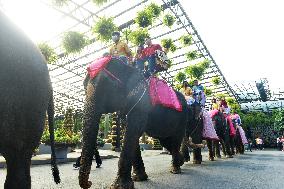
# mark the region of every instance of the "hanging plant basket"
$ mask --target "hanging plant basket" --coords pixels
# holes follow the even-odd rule
[[[158,5],[154,3],[152,3],[148,6],[147,6],[146,10],[154,17],[156,18],[159,17],[162,11],[162,8]]]
[[[147,29],[140,28],[134,31],[130,32],[129,36],[129,40],[132,41],[130,42],[137,46],[143,45],[145,43],[145,39],[150,37],[150,36]]]
[[[192,50],[194,51],[191,51],[187,53],[186,52],[186,57],[188,61],[191,61],[201,57],[201,56],[198,52],[197,50]]]
[[[192,36],[190,35],[185,35],[181,37],[180,40],[180,41],[183,45],[184,46],[188,46],[192,44]]]
[[[44,57],[48,64],[52,64],[55,63],[58,57],[53,49],[46,43],[40,43],[37,45]]]
[[[97,22],[96,23],[92,29],[93,33],[97,35],[97,39],[103,42],[108,42],[110,41],[112,37],[112,33],[117,30],[117,26],[113,23],[113,18],[109,18],[103,17]]]
[[[180,83],[181,83],[187,79],[185,78],[187,78],[185,73],[183,72],[178,72],[175,77],[175,80]]]
[[[213,77],[211,81],[214,85],[218,85],[222,82],[221,81],[220,77],[216,76],[217,77]]]
[[[78,32],[73,31],[69,31],[64,34],[62,43],[63,45],[64,50],[65,48],[66,53],[73,53],[80,52],[87,44],[87,40],[86,40],[84,35]]]
[[[170,14],[166,14],[163,18],[163,21],[164,25],[168,26],[169,27],[173,26],[173,25],[175,22],[175,17]]]
[[[205,87],[204,92],[206,96],[211,96],[213,93],[212,89],[208,88],[206,88]]]
[[[137,15],[135,19],[135,24],[136,22],[139,26],[140,27],[146,28],[147,27],[151,25],[152,25],[153,21],[153,16],[150,11],[149,12],[146,8],[146,10],[141,11],[137,13]]]
[[[110,0],[92,0],[95,5],[100,6],[101,6],[109,1]]]
[[[163,46],[166,50],[167,51],[175,52],[177,48],[175,44],[174,44],[172,39],[163,39],[161,40],[162,48]]]
[[[53,5],[57,7],[62,7],[66,5],[67,5],[70,0],[52,0],[52,5]]]
[[[194,78],[200,80],[204,74],[207,68],[208,70],[210,63],[210,61],[206,59],[205,60],[193,65],[189,66],[185,69],[185,73],[192,78]]]

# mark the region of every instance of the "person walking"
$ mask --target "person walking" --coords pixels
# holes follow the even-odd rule
[[[94,153],[96,164],[97,164],[96,168],[99,168],[101,166],[102,162],[101,158],[99,154],[99,152],[97,148],[95,148]],[[75,164],[73,164],[74,169],[75,168],[79,168],[80,166],[81,157],[80,155],[77,159]]]

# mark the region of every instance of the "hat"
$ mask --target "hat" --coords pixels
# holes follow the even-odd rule
[[[112,33],[112,36],[116,36],[114,35],[120,36],[120,32],[118,31],[116,31]]]

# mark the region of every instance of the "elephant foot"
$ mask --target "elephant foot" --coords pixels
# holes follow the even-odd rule
[[[180,174],[181,172],[181,168],[178,166],[172,166],[170,172],[174,174]]]
[[[132,178],[133,181],[138,181],[136,182],[142,181],[146,181],[148,178],[148,176],[145,171],[143,172],[139,172],[141,173],[135,172],[133,173]]]
[[[214,157],[209,157],[209,161],[214,161]]]
[[[110,189],[134,189],[134,181],[133,183],[132,179],[127,179],[127,180],[119,178],[116,178],[116,179],[112,184],[110,187]]]
[[[195,160],[194,159],[193,164],[201,164],[201,160]]]
[[[190,158],[184,158],[184,162],[189,162],[190,160]]]
[[[79,183],[80,187],[84,189],[88,189],[92,186],[92,182],[87,180],[89,179],[89,175],[84,173],[80,173],[79,178]]]
[[[233,158],[233,155],[226,155],[226,158]]]
[[[221,158],[221,155],[218,155],[215,157],[220,158]]]

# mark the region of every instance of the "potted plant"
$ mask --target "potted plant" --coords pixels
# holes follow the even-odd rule
[[[166,14],[163,18],[163,24],[169,27],[173,26],[173,25],[175,21],[175,17],[170,14]]]
[[[68,108],[67,107],[64,117],[63,124],[61,125],[56,125],[56,128],[54,132],[54,136],[55,148],[56,154],[58,159],[63,159],[63,160],[67,158],[68,147],[75,147],[77,143],[78,143],[80,139],[80,135],[78,133],[74,133],[73,131],[74,127],[73,110],[74,109]],[[42,144],[43,143],[46,145],[50,145],[50,135],[46,126],[41,140]]]
[[[189,66],[185,69],[185,73],[191,77],[192,79],[194,78],[200,80],[204,74],[207,68],[208,70],[210,63],[211,62],[207,59],[205,59],[205,60],[193,65]]]
[[[100,6],[108,2],[110,0],[92,0],[93,2],[94,3],[96,4],[94,5]]]
[[[46,43],[40,43],[37,45],[41,52],[45,58],[48,64],[52,64],[55,63],[58,57],[54,50]]]
[[[171,51],[171,52],[175,52],[177,48],[175,44],[174,44],[172,39],[162,39],[161,41],[162,47],[164,47],[166,52]]]
[[[140,28],[134,31],[131,31],[129,35],[129,39],[131,42],[132,43],[137,46],[142,45],[145,43],[145,39],[150,37],[150,36],[147,29],[145,28],[146,29],[142,28]]]
[[[193,40],[191,35],[185,35],[181,37],[180,40],[180,41],[183,45],[184,46],[188,46],[192,44],[192,40]]]
[[[156,18],[160,16],[162,9],[160,6],[154,3],[152,3],[148,6],[147,6],[146,10],[154,17]]]
[[[191,51],[185,54],[188,61],[191,61],[201,57],[201,53],[200,55],[197,50],[192,50],[194,51]]]
[[[220,77],[216,76],[215,78],[214,76],[211,80],[211,81],[214,85],[218,85],[222,82],[221,81]]]
[[[204,88],[204,92],[206,96],[211,96],[213,93],[212,89],[208,88]]]
[[[65,50],[67,54],[70,53],[80,52],[87,44],[87,40],[84,35],[78,32],[73,31],[69,31],[64,34],[62,43]]]
[[[113,19],[114,18],[101,17],[97,23],[96,21],[96,23],[92,29],[93,33],[97,35],[97,39],[103,42],[108,42],[110,41],[112,37],[112,33],[117,30],[117,26],[114,24]]]
[[[153,16],[150,11],[149,11],[146,9],[138,12],[136,17],[135,20],[135,24],[136,22],[139,26],[140,27],[145,28],[151,25],[152,25],[153,21]]]
[[[178,72],[175,77],[175,80],[180,83],[181,83],[187,79],[185,78],[187,78],[185,73],[183,72]]]

